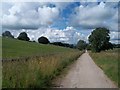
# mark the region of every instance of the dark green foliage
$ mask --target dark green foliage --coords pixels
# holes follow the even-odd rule
[[[71,48],[75,48],[76,47],[72,44],[65,43],[59,42],[52,42],[54,43],[49,43],[51,44],[59,46],[67,47]]]
[[[77,44],[77,48],[80,50],[82,50],[86,49],[87,44],[86,43],[85,41],[81,40],[79,40]]]
[[[50,43],[48,39],[45,37],[40,37],[39,39],[38,37],[38,42],[43,44],[47,44]]]
[[[113,44],[109,42],[106,42],[101,48],[101,50],[106,50],[113,49]]]
[[[29,37],[28,37],[26,32],[21,32],[17,38],[20,40],[29,41],[30,40]]]
[[[120,48],[120,44],[113,44],[113,47],[116,48]]]
[[[110,38],[109,34],[109,30],[105,28],[103,28],[99,27],[101,28],[96,28],[91,34],[89,37],[89,42],[91,46],[92,50],[92,51],[99,52],[102,50],[106,50],[111,49],[113,48],[112,44],[109,42]]]
[[[3,33],[2,34],[3,37],[7,37],[14,38],[14,36],[9,32],[11,31],[6,31]]]
[[[87,50],[91,50],[91,45],[89,44],[87,44],[86,48]]]

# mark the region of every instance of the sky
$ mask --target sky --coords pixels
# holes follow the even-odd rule
[[[2,2],[2,7],[0,10],[0,20],[3,22],[0,22],[0,27],[2,27],[2,29],[0,33],[6,32],[4,31],[9,31],[13,34],[15,38],[18,37],[19,33],[24,32],[26,32],[31,40],[35,40],[36,42],[39,37],[44,36],[48,38],[50,42],[63,42],[72,44],[76,44],[79,40],[83,40],[87,42],[88,42],[88,38],[91,33],[95,28],[100,27],[105,27],[109,29],[110,31],[110,41],[113,43],[117,43],[120,39],[118,36],[119,32],[118,27],[118,22],[119,20],[118,15],[118,11],[119,5],[117,1],[115,2],[108,2],[108,0],[94,0],[94,2],[89,2],[86,0],[81,0],[78,2],[30,2],[7,2]]]

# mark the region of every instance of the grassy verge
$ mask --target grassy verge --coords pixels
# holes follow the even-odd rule
[[[116,85],[118,85],[118,80],[119,82],[118,75],[118,52],[119,54],[118,49],[113,49],[115,50],[104,51],[106,52],[95,53],[91,53],[90,51],[90,55],[98,66],[103,69],[103,70],[108,77],[115,82]]]
[[[59,47],[51,45],[45,45],[29,42],[20,41],[12,39],[8,39],[4,38],[3,45],[3,59],[8,59],[10,58],[10,60],[5,61],[3,60],[2,67],[3,65],[2,73],[3,77],[2,78],[2,87],[5,88],[26,88],[34,87],[38,88],[45,87],[49,87],[50,83],[50,82],[55,76],[59,75],[62,70],[68,65],[79,57],[79,56],[83,53],[78,50],[67,48]],[[7,46],[6,44],[9,42],[9,43]],[[28,57],[25,57],[26,56]]]

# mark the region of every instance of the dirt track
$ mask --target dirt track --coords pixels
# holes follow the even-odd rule
[[[83,54],[72,66],[66,75],[61,78],[57,79],[56,83],[55,81],[56,86],[59,86],[61,88],[117,88],[113,83],[104,73],[94,62],[91,58],[87,52]]]

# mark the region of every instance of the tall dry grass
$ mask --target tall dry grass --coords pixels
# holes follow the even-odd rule
[[[60,74],[60,73],[63,69],[64,68],[69,64],[78,58],[82,53],[83,52],[72,50],[74,51],[68,52],[58,53],[56,54],[43,56],[37,57],[39,56],[28,58],[22,60],[8,61],[3,62],[3,72],[2,86],[3,88],[7,87],[12,88],[25,88],[34,87],[38,88],[43,87],[49,87],[50,83],[50,82],[55,76]]]

